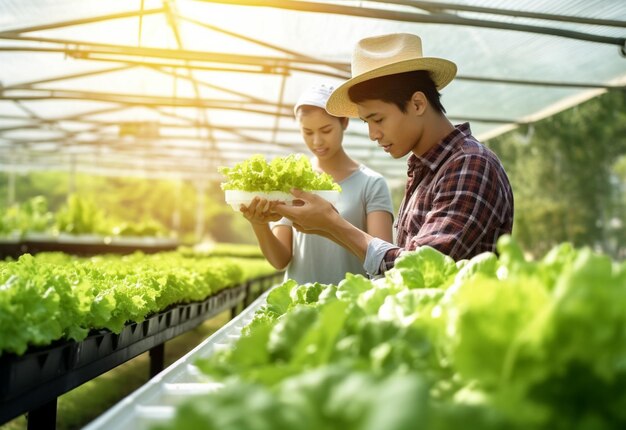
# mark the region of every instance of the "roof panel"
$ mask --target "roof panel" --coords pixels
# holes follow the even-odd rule
[[[272,157],[294,151],[305,151],[290,110],[300,91],[314,82],[340,83],[349,76],[349,63],[353,45],[363,37],[392,32],[411,32],[422,36],[425,55],[447,58],[457,63],[460,76],[443,90],[443,102],[455,123],[470,120],[474,132],[480,139],[493,136],[526,121],[533,121],[601,93],[606,85],[626,86],[626,59],[618,54],[625,37],[626,3],[607,0],[456,0],[456,11],[447,2],[373,1],[260,1],[255,4],[281,7],[255,7],[231,1],[144,1],[145,15],[140,18],[141,1],[105,2],[94,0],[3,0],[0,4],[0,79],[3,87],[0,102],[0,155],[18,152],[24,168],[51,168],[70,161],[62,153],[80,154],[81,169],[116,174],[129,171],[137,156],[159,159],[168,153],[181,163],[158,161],[170,176],[215,178],[214,166],[236,162],[258,151]],[[352,119],[345,140],[346,149],[358,159],[382,171],[390,179],[403,179],[405,160],[391,160],[369,140],[365,124]],[[67,132],[55,142],[41,143],[41,136],[54,127]],[[567,17],[621,21],[588,24]],[[58,158],[43,161],[39,153],[59,152]],[[23,142],[31,137],[38,154],[31,153]],[[558,16],[528,16],[528,12]],[[441,22],[448,20],[462,21],[462,25]],[[32,31],[10,32],[35,26]],[[474,8],[491,8],[489,14]],[[194,164],[188,160],[196,150]],[[566,37],[546,33],[563,32]],[[93,155],[106,153],[108,158]]]

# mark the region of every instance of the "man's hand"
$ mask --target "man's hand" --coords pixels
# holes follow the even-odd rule
[[[293,206],[281,204],[274,206],[274,212],[291,220],[295,229],[304,233],[315,234],[327,237],[331,236],[330,230],[335,223],[335,217],[339,217],[337,210],[327,201],[321,197],[314,194],[295,189],[290,192],[296,199]]]
[[[279,221],[282,217],[282,216],[274,211],[274,208],[280,203],[275,201],[269,201],[265,199],[257,197],[254,197],[249,206],[241,205],[240,210],[246,219],[253,224],[262,225],[271,222]]]
[[[328,238],[348,250],[363,262],[367,253],[368,243],[373,239],[370,235],[354,226],[340,216],[337,210],[326,200],[316,195],[294,189],[290,193],[297,199],[292,206],[279,204],[274,208],[275,212],[291,220],[298,231],[316,234]]]

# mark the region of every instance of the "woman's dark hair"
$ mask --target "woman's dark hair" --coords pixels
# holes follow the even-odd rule
[[[348,90],[348,96],[353,103],[358,103],[369,100],[379,100],[388,103],[394,103],[403,113],[406,112],[407,103],[415,92],[419,91],[424,93],[431,106],[440,113],[446,113],[445,109],[440,101],[441,94],[437,90],[436,86],[430,77],[428,71],[418,70],[375,78],[356,84]]]

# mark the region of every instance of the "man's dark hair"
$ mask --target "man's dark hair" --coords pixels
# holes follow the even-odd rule
[[[428,72],[429,71],[418,70],[375,78],[356,84],[348,90],[348,96],[353,103],[358,103],[370,100],[379,100],[388,103],[394,103],[403,113],[406,112],[407,104],[413,94],[418,91],[424,93],[431,106],[440,113],[446,113],[445,109],[440,101],[441,94],[438,91]]]

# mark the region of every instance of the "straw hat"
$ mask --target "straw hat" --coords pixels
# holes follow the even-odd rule
[[[348,89],[357,84],[378,77],[419,70],[428,71],[437,89],[441,90],[456,76],[457,67],[453,62],[443,59],[423,56],[421,38],[415,35],[406,33],[398,33],[362,39],[358,42],[354,50],[352,58],[352,78],[336,88],[330,96],[326,105],[326,110],[331,114],[337,116],[358,117],[357,105],[349,100]]]

